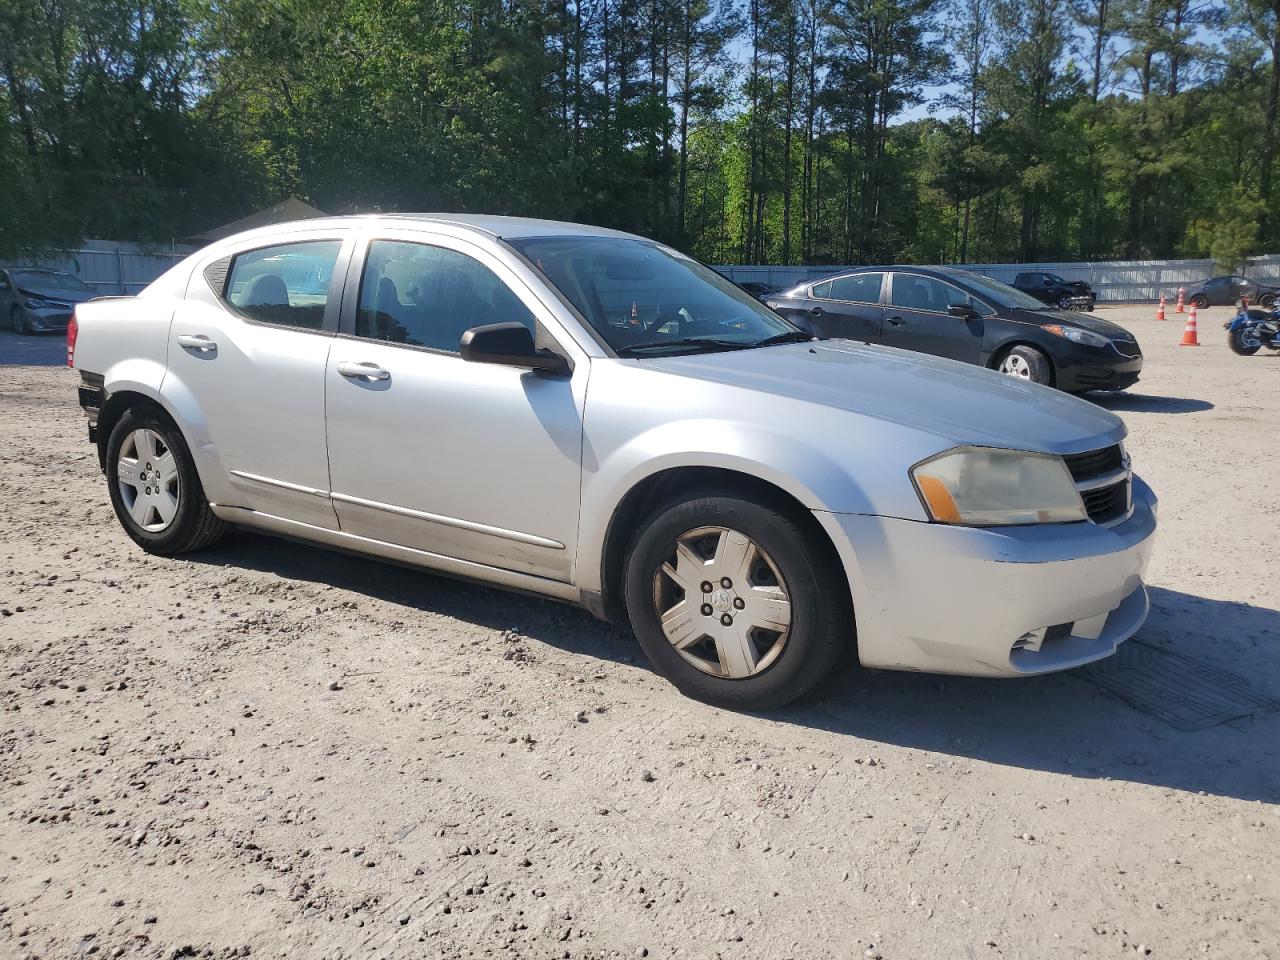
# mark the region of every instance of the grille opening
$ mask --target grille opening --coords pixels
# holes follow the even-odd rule
[[[1123,454],[1120,444],[1098,450],[1068,455],[1063,458],[1074,480],[1078,482],[1087,480],[1119,470],[1123,467]]]
[[[1081,494],[1088,517],[1096,523],[1103,523],[1123,517],[1128,511],[1129,483],[1127,479],[1108,486],[1082,492]]]

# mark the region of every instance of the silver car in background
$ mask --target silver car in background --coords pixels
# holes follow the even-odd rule
[[[0,267],[0,315],[13,331],[20,334],[65,331],[76,306],[100,295],[89,285],[68,272],[40,268]]]
[[[812,339],[718,275],[670,247],[619,232],[547,221],[442,214],[340,218],[277,226],[224,239],[178,264],[139,295],[81,306],[68,341],[113,505],[127,534],[149,552],[171,555],[211,545],[232,523],[577,603],[603,618],[627,618],[653,665],[688,695],[735,708],[769,708],[797,698],[829,675],[850,643],[867,667],[992,676],[1029,676],[1107,657],[1144,622],[1149,607],[1143,582],[1156,524],[1156,497],[1130,470],[1122,421],[1088,402],[972,366],[888,348]]]

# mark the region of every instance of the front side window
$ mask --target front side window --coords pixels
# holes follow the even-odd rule
[[[242,314],[258,322],[310,330],[322,329],[330,284],[341,245],[339,239],[285,244],[248,251],[234,256],[229,266],[224,298]]]
[[[371,339],[457,353],[463,333],[472,327],[505,322],[520,322],[536,334],[536,324],[532,313],[494,272],[470,256],[450,249],[414,242],[375,240],[370,244],[360,288],[355,335]]]
[[[611,348],[623,355],[653,355],[748,348],[780,342],[779,338],[810,339],[741,289],[695,261],[672,250],[646,240],[597,236],[514,237],[506,241],[544,274]]]
[[[928,277],[903,274],[896,274],[893,281],[892,304],[901,308],[943,313],[953,304],[971,305],[981,316],[990,316],[994,311],[988,306],[965,291],[951,284]]]
[[[40,289],[85,292],[93,289],[74,275],[60,271],[40,271],[16,271],[13,275],[14,281],[19,288],[36,287]]]
[[[855,303],[872,304],[879,304],[883,277],[883,272],[859,274],[837,278],[832,281],[830,295],[831,299]]]

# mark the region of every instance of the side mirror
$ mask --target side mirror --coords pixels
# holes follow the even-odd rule
[[[526,326],[517,322],[507,322],[474,327],[464,332],[460,341],[460,352],[462,359],[469,362],[486,363],[520,367],[554,373],[563,373],[571,371],[572,367],[567,359],[550,351],[537,349],[532,334]]]
[[[948,305],[947,312],[952,316],[964,319],[970,319],[978,316],[977,312],[970,304],[956,303]]]

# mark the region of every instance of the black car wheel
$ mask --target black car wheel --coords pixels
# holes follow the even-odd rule
[[[1207,296],[1201,293],[1197,293],[1190,298],[1189,303],[1195,305],[1198,310],[1204,309],[1208,307],[1209,303]]]
[[[1069,295],[1062,295],[1058,301],[1058,307],[1063,310],[1068,310],[1072,309],[1074,298]]]
[[[1000,372],[1009,376],[1045,385],[1052,385],[1053,374],[1052,365],[1047,356],[1036,348],[1025,345],[1016,345],[1006,352],[1001,358],[996,368]]]
[[[641,647],[657,670],[687,696],[734,709],[758,710],[781,706],[807,693],[833,672],[852,632],[847,585],[830,548],[803,519],[766,500],[727,490],[689,495],[658,507],[642,525],[625,559],[625,605]]]
[[[11,327],[15,333],[22,335],[29,333],[26,322],[22,309],[15,304],[11,309],[10,313]]]
[[[1261,296],[1259,300],[1259,304],[1270,309],[1274,309],[1280,299],[1280,294],[1274,293],[1266,293]]]

